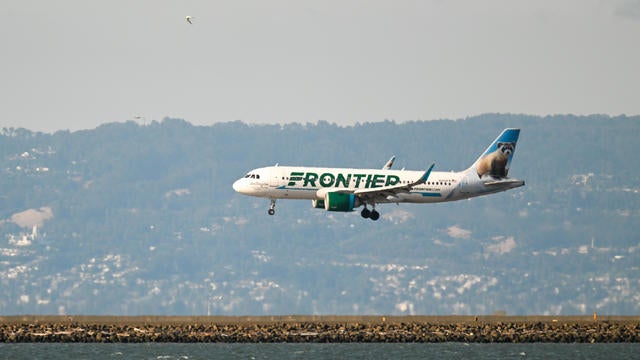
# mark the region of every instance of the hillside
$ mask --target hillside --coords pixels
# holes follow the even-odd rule
[[[92,130],[47,134],[21,129],[1,129],[0,148],[0,308],[2,314],[188,315],[367,314],[491,314],[499,310],[511,314],[604,314],[631,315],[640,312],[640,220],[640,142],[640,117],[576,116],[533,116],[489,114],[462,120],[421,121],[398,124],[389,121],[344,127],[322,121],[314,124],[254,125],[234,122],[202,127],[172,118],[142,126],[133,122],[107,124]],[[437,170],[459,170],[469,166],[504,127],[522,128],[510,175],[526,180],[526,187],[491,196],[437,205],[381,205],[381,220],[375,223],[361,219],[358,213],[330,213],[312,208],[308,201],[280,201],[277,216],[267,216],[268,200],[240,196],[231,189],[232,182],[253,168],[274,164],[380,168],[391,155],[398,156],[394,168],[420,169],[435,161]]]

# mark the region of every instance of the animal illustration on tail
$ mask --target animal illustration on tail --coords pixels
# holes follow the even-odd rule
[[[508,173],[508,164],[511,156],[515,149],[515,142],[498,142],[496,150],[486,155],[480,159],[477,165],[477,173],[479,177],[486,175],[493,177],[502,178],[507,177]]]

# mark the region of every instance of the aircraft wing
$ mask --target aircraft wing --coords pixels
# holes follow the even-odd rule
[[[390,196],[394,196],[400,193],[406,193],[410,192],[412,188],[418,185],[422,184],[426,182],[435,164],[431,164],[426,170],[421,177],[412,183],[406,184],[395,185],[383,187],[363,189],[358,189],[352,193],[362,199],[367,200],[379,198],[386,198]]]

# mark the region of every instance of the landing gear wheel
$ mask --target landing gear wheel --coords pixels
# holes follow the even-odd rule
[[[364,218],[369,218],[371,215],[371,211],[365,207],[361,212],[361,216]]]
[[[271,199],[270,207],[268,211],[269,216],[270,215],[274,215],[275,213],[275,209],[276,201],[275,199]]]
[[[369,218],[374,221],[378,220],[380,216],[379,212],[375,211],[377,210],[372,210],[374,211],[371,211]]]

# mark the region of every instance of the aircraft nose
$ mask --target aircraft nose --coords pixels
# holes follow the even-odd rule
[[[241,181],[241,179],[239,179],[234,182],[232,186],[235,191],[240,193],[242,188]]]
[[[242,194],[250,195],[252,190],[250,184],[243,178],[242,178],[235,181],[232,186],[235,191]]]

